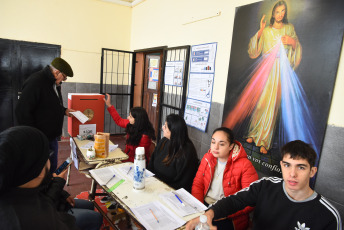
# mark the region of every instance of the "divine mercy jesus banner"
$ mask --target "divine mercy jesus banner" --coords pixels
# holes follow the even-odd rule
[[[257,170],[268,176],[281,176],[280,161],[280,150],[283,145],[294,140],[301,140],[311,145],[315,150],[318,156],[317,164],[319,163],[337,71],[342,42],[344,23],[343,11],[344,7],[344,0],[290,0],[288,1],[265,1],[243,6],[236,9],[226,92],[223,117],[223,125],[232,129],[237,140],[241,142],[245,148],[249,158]]]

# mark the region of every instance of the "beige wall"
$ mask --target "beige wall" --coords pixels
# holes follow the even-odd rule
[[[131,47],[132,50],[159,46],[166,45],[170,47],[184,45],[194,45],[213,42],[218,43],[216,59],[214,89],[213,92],[213,102],[224,103],[224,98],[226,90],[226,85],[230,55],[231,43],[235,10],[237,6],[258,2],[257,0],[193,0],[147,0],[133,9]],[[342,52],[330,114],[328,124],[337,126],[344,127],[344,107],[340,101],[344,98],[344,52]],[[217,11],[221,11],[221,16],[211,18],[184,25],[185,23],[202,18],[206,18],[216,14]]]
[[[61,57],[65,59],[71,64],[75,75],[72,79],[68,79],[69,82],[99,83],[100,79],[100,72],[101,50],[103,48],[126,50],[130,49],[131,8],[97,0],[0,0],[0,38],[61,45],[62,52]]]
[[[62,45],[62,57],[71,63],[76,76],[68,81],[73,82],[99,83],[101,48],[107,48],[125,50],[133,50],[167,45],[170,47],[182,45],[193,45],[214,42],[218,42],[214,88],[213,101],[223,104],[226,87],[227,76],[235,11],[235,7],[252,3],[258,0],[147,0],[136,6],[131,8],[97,0],[0,0],[0,38],[55,44]],[[344,108],[341,101],[344,96],[344,52],[342,52],[328,124],[337,126],[344,127]],[[186,23],[215,15],[218,11],[222,11],[220,16],[187,24]]]

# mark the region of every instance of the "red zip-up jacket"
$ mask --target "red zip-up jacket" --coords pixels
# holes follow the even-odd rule
[[[139,143],[137,146],[126,144],[126,147],[124,151],[129,157],[125,162],[134,162],[135,155],[135,151],[137,147],[144,147],[145,149],[146,165],[148,165],[150,157],[149,149],[152,142],[151,138],[147,135],[143,134]],[[117,125],[123,128],[126,128],[130,120],[121,118],[114,106],[112,106],[108,108],[107,109]],[[129,137],[129,134],[128,133],[126,139],[130,138]]]
[[[240,142],[235,141],[235,146],[231,151],[225,169],[223,173],[223,182],[222,184],[223,188],[225,197],[234,194],[238,191],[249,186],[250,184],[258,179],[258,175],[256,171],[251,162],[247,159],[247,155],[243,147]],[[217,162],[217,158],[215,158],[210,149],[204,156],[199,167],[195,178],[194,179],[192,189],[192,195],[196,198],[203,203],[207,193],[209,191],[214,174]],[[249,222],[249,214],[254,208],[247,206],[246,208],[231,215],[227,217],[232,219],[235,230],[243,230],[247,229]]]

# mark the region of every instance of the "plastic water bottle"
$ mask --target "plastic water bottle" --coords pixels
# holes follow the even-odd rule
[[[209,230],[210,228],[208,224],[207,223],[207,216],[203,215],[201,215],[200,218],[200,223],[196,226],[195,230]]]
[[[137,190],[141,190],[145,188],[145,171],[146,165],[145,156],[145,152],[144,147],[137,147],[135,151],[134,168],[133,188]]]

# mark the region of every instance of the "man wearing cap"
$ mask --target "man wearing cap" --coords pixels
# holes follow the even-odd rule
[[[48,138],[50,147],[55,153],[50,157],[51,165],[51,172],[55,171],[57,167],[57,163],[58,145],[57,138],[61,136],[64,115],[71,116],[70,112],[75,110],[64,108],[61,93],[61,82],[67,80],[67,76],[73,77],[73,71],[71,67],[64,59],[57,57],[51,63],[43,69],[33,74],[24,82],[21,95],[17,104],[15,111],[16,117],[19,125],[25,125],[35,127],[42,131]]]
[[[49,146],[47,138],[42,132],[35,128],[26,126],[17,126],[6,130],[0,133],[0,229],[7,230],[44,230],[48,229],[53,230],[63,229],[70,230],[78,229],[75,218],[66,212],[61,212],[57,211],[55,204],[50,198],[41,192],[41,185],[47,181],[49,170]]]

